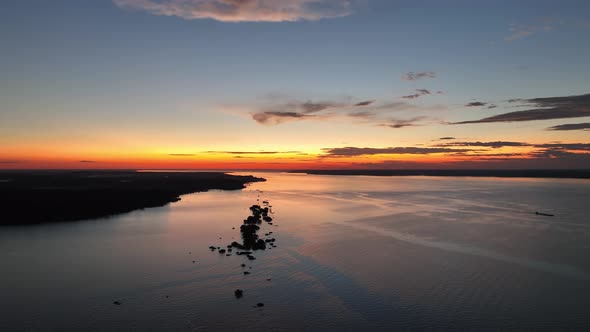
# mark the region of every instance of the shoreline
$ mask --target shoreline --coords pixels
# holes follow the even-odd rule
[[[0,179],[6,180],[0,183],[0,200],[4,216],[0,221],[0,225],[27,225],[77,221],[107,217],[142,209],[163,206],[180,200],[181,195],[212,190],[239,190],[245,188],[247,183],[266,181],[266,179],[250,176],[231,175],[219,172],[198,172],[158,173],[127,171],[23,171],[19,172],[0,172]]]
[[[573,179],[590,179],[590,170],[538,170],[531,169],[527,170],[293,170],[288,173],[300,173],[313,175],[356,176],[426,176],[461,177],[491,177],[514,178],[550,178]]]

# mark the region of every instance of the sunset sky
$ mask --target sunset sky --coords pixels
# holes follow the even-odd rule
[[[409,168],[590,168],[590,1],[352,0],[4,0],[0,6],[0,169],[64,168],[273,169],[352,168],[400,169]]]

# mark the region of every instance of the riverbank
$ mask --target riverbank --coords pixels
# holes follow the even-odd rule
[[[72,221],[104,217],[129,212],[134,210],[161,206],[180,200],[181,195],[215,189],[224,190],[239,190],[245,188],[246,184],[266,180],[252,176],[241,176],[212,172],[167,172],[103,171],[0,171],[0,199],[3,217],[0,221],[0,225],[17,225]]]

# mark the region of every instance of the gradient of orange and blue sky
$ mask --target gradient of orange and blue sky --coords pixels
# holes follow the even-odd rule
[[[590,168],[590,1],[344,0],[7,0],[0,2],[0,168],[152,168],[245,169],[362,168]]]

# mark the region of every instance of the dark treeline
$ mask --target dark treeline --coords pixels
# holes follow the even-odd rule
[[[162,206],[180,199],[180,195],[213,189],[230,190],[238,190],[244,188],[246,183],[265,180],[251,176],[240,176],[210,172],[183,172],[173,173],[118,171],[7,171],[0,173],[0,189],[1,225],[17,225],[80,220],[103,217],[132,211],[138,209]]]

